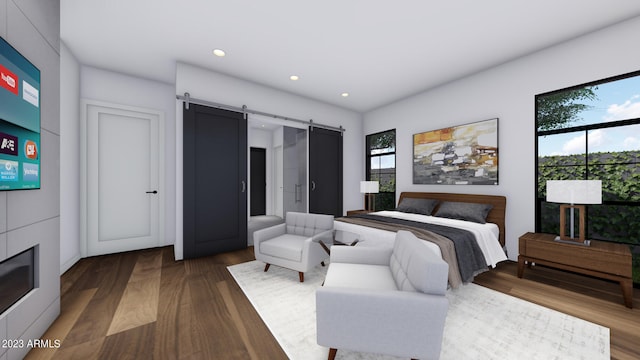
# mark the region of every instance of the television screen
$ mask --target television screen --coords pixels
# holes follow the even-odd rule
[[[0,36],[0,181],[0,190],[40,189],[40,71]]]

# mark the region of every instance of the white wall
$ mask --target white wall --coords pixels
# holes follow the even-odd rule
[[[38,339],[60,313],[60,287],[59,278],[60,256],[60,174],[59,170],[60,152],[60,83],[59,0],[36,1],[0,0],[0,35],[36,66],[41,71],[41,131],[40,158],[41,190],[0,192],[0,261],[17,254],[35,245],[39,245],[39,267],[36,272],[38,287],[29,293],[0,316],[0,339],[22,339],[25,343],[30,339]],[[29,349],[0,347],[0,360],[22,359]]]
[[[63,179],[60,185],[61,236],[60,245],[60,273],[65,272],[81,258],[80,211],[80,99],[88,99],[158,110],[164,112],[165,118],[165,206],[165,216],[163,220],[165,237],[160,246],[171,245],[175,242],[175,128],[174,89],[172,85],[87,66],[80,64],[68,48],[62,43],[61,48],[61,74],[60,87],[62,92],[60,100],[61,122],[61,155],[60,168]]]
[[[165,217],[162,221],[165,227],[164,232],[166,237],[161,245],[172,245],[175,240],[175,203],[175,167],[176,163],[175,156],[175,93],[172,85],[96,68],[87,66],[81,66],[80,85],[80,98],[88,99],[158,110],[165,113],[165,172],[164,177],[166,191],[165,198]]]
[[[507,199],[506,232],[507,253],[510,259],[516,260],[518,252],[518,237],[528,231],[534,231],[535,132],[534,95],[541,93],[640,70],[640,47],[636,46],[640,25],[640,17],[550,48],[460,80],[442,86],[368,113],[364,115],[364,135],[389,129],[389,124],[392,120],[397,130],[397,192],[406,191],[432,191],[505,195]],[[488,186],[412,185],[412,134],[486,119],[499,117],[499,186]]]
[[[364,142],[362,134],[362,117],[359,113],[323,103],[250,82],[217,73],[187,64],[177,63],[175,95],[183,95],[187,92],[194,98],[239,107],[245,105],[251,109],[298,119],[312,119],[318,123],[334,126],[342,126],[346,129],[343,140],[344,146],[343,170],[344,178],[343,189],[344,195],[343,206],[344,210],[361,208],[362,196],[359,192],[359,181],[364,177]],[[177,161],[176,172],[177,201],[176,220],[176,259],[182,258],[182,135],[182,101],[176,101],[176,157]]]
[[[79,191],[80,185],[79,163],[80,157],[80,64],[65,45],[61,43],[60,71],[61,75],[60,90],[60,172],[61,176],[60,189],[60,275],[67,270],[81,258],[80,247],[80,195]]]

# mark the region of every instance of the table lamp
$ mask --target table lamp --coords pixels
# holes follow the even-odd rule
[[[379,181],[360,181],[360,192],[366,194],[368,199],[367,204],[367,211],[375,211],[375,201],[374,194],[379,192]]]
[[[585,239],[585,204],[602,204],[602,187],[601,180],[550,180],[546,182],[546,189],[547,191],[546,202],[561,203],[560,208],[560,234],[556,241],[585,245],[588,246],[591,242]],[[574,221],[574,210],[579,210],[579,230],[577,238],[574,233],[575,226]],[[570,235],[566,236],[566,214],[568,208],[570,211]]]

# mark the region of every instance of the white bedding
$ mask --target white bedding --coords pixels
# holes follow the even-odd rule
[[[486,260],[488,266],[495,267],[498,262],[507,260],[507,257],[499,242],[499,229],[497,225],[492,223],[481,224],[472,222],[438,217],[394,211],[379,211],[372,214],[408,220],[454,227],[464,229],[473,233],[480,248]],[[392,247],[395,236],[395,232],[367,227],[339,221],[334,221],[335,229],[353,232],[361,235],[364,241],[357,246],[379,246]],[[439,247],[433,243],[426,241],[424,243],[441,257],[441,253]]]

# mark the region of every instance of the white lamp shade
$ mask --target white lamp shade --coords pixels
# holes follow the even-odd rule
[[[360,192],[363,193],[378,193],[379,191],[379,182],[377,181],[361,181],[360,184]]]
[[[549,202],[571,204],[602,204],[602,187],[601,180],[550,180],[546,182],[546,190],[547,192],[546,201]]]

